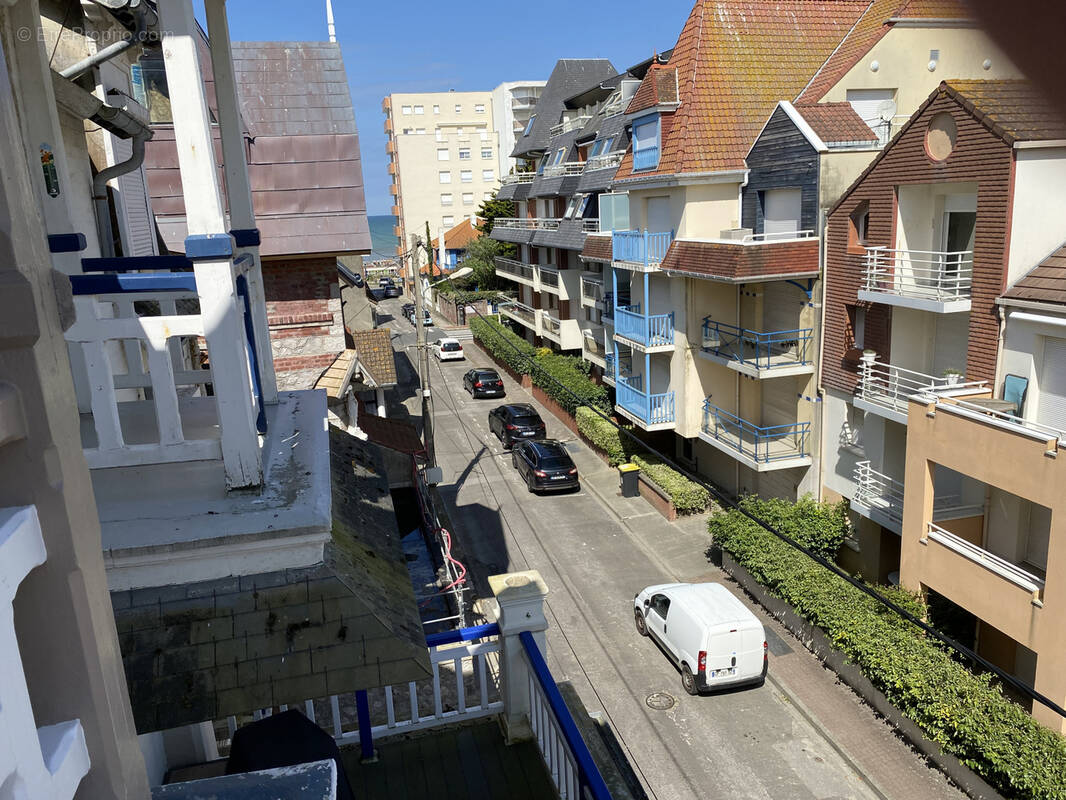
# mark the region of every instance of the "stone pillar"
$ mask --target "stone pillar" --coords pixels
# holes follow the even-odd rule
[[[501,720],[507,744],[534,738],[530,720],[529,680],[532,676],[519,634],[524,631],[532,631],[542,653],[546,653],[544,602],[549,590],[537,570],[489,576],[489,586],[497,601],[501,643],[500,676],[504,710]]]

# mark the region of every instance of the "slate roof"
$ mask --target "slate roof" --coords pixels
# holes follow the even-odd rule
[[[262,241],[259,253],[265,256],[371,251],[357,131],[348,84],[339,45],[326,42],[233,42],[232,49],[242,117],[251,140],[247,150],[253,201]],[[184,203],[172,126],[156,126],[156,136],[147,144],[145,162],[155,219],[169,251],[183,252],[186,232]],[[217,164],[221,164],[220,139],[217,128],[213,131]],[[205,84],[214,89],[210,73],[205,71]]]
[[[375,387],[395,386],[398,382],[394,354],[391,344],[390,328],[378,328],[372,330],[350,331],[356,356],[357,366],[368,377]]]
[[[247,713],[253,710],[429,677],[430,666],[419,614],[402,547],[381,454],[375,447],[331,426],[329,433],[332,481],[333,535],[320,566],[111,593],[111,597],[137,730],[144,733]]]
[[[843,102],[794,105],[795,109],[822,140],[825,144],[860,142],[877,142],[877,136],[854,110],[850,103]]]
[[[1008,142],[1066,139],[1066,119],[1058,108],[1049,102],[1040,90],[1027,80],[950,80],[942,83],[934,93],[942,91],[949,95],[992,130]]]
[[[534,111],[536,118],[529,134],[520,136],[511,155],[515,157],[534,154],[543,151],[549,143],[551,128],[559,122],[567,98],[597,82],[604,80],[618,73],[607,59],[559,59],[543,89]]]
[[[1046,257],[1034,268],[1016,281],[1003,293],[1002,298],[1006,300],[1017,300],[1066,306],[1066,243]]]
[[[804,0],[698,0],[685,24],[667,66],[677,70],[681,107],[675,112],[661,114],[661,156],[657,170],[632,173],[632,152],[626,153],[614,182],[653,176],[743,169],[746,152],[779,99],[796,97],[869,6],[868,0],[842,0],[814,3]],[[644,81],[658,81],[659,70],[650,70]]]
[[[410,455],[419,455],[425,453],[425,447],[413,425],[407,422],[377,416],[366,410],[365,406],[361,405],[358,423],[359,428],[367,434],[371,442],[379,446]]]
[[[678,103],[678,75],[676,67],[655,62],[651,66],[647,74],[637,91],[631,99],[625,113],[629,115],[662,104]]]
[[[751,244],[723,241],[673,240],[660,265],[663,272],[678,272],[700,277],[730,282],[743,282],[783,275],[798,276],[812,276],[818,274],[819,239]]]

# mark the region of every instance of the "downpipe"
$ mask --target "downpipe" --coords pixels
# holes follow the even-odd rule
[[[107,183],[111,180],[139,169],[143,162],[145,154],[145,144],[152,136],[151,130],[145,130],[134,135],[132,142],[132,153],[129,159],[102,170],[93,178],[92,193],[99,242],[102,257],[114,257],[114,251],[107,192]]]
[[[143,2],[131,10],[135,20],[135,28],[128,36],[100,50],[83,60],[74,64],[59,72],[62,77],[73,80],[79,77],[93,68],[128,50],[136,44],[144,41],[149,27],[158,21],[155,11],[147,8]],[[103,6],[112,12],[119,9]]]

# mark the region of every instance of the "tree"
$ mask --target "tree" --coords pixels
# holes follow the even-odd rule
[[[477,213],[479,220],[478,229],[485,237],[490,236],[496,217],[513,217],[516,212],[514,201],[497,199],[497,193],[493,193],[491,198],[483,202]]]
[[[495,289],[499,287],[499,281],[495,272],[495,256],[506,256],[505,248],[514,246],[499,242],[484,234],[469,243],[462,266],[471,268],[473,273],[462,282],[467,285],[474,286],[479,290]]]

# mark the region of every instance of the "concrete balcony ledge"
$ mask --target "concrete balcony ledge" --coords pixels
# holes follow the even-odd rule
[[[331,537],[330,448],[327,431],[325,392],[314,391],[280,392],[277,405],[267,405],[268,433],[261,438],[264,477],[262,489],[226,491],[222,461],[191,461],[93,470],[91,474],[101,523],[104,558],[111,590],[158,586],[308,566],[322,562],[324,545]],[[187,424],[199,424],[192,416]]]

